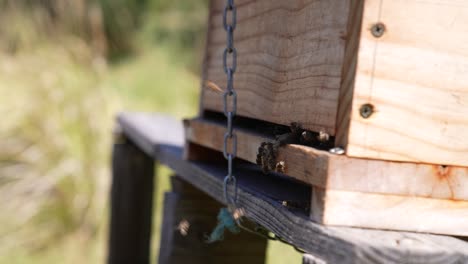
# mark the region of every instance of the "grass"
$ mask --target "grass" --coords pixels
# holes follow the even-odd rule
[[[0,26],[0,47],[0,113],[3,118],[0,130],[0,227],[0,263],[105,263],[108,217],[108,199],[110,175],[109,166],[113,120],[117,112],[126,110],[162,112],[180,117],[195,116],[197,109],[200,82],[199,75],[203,31],[206,9],[189,1],[174,1],[177,8],[172,8],[168,5],[160,7],[166,11],[156,16],[148,16],[136,37],[135,53],[120,57],[108,63],[101,57],[95,55],[91,46],[77,36],[59,35],[49,39],[34,31],[34,24],[23,15],[8,14],[8,29]],[[154,260],[158,252],[163,192],[169,188],[168,179],[171,171],[161,166],[158,172],[153,239]],[[288,246],[274,242],[269,244],[268,263],[299,263],[300,255]]]

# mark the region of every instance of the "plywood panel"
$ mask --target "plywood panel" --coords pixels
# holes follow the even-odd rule
[[[350,130],[347,140],[347,154],[351,156],[379,159],[420,162],[427,163],[468,166],[468,98],[468,6],[468,2],[463,0],[366,0],[365,6],[353,99]],[[360,116],[358,108],[367,103],[374,105],[375,111],[371,118],[365,119]],[[376,38],[369,32],[375,22],[385,23],[386,30],[382,37]]]
[[[238,70],[235,76],[235,88],[238,93],[238,114],[244,116],[286,125],[297,121],[305,128],[316,131],[325,131],[332,135],[335,134],[337,110],[343,60],[347,35],[348,14],[350,9],[350,1],[336,0],[323,1],[319,0],[260,0],[254,1],[241,0],[236,1],[238,22],[235,34],[235,45],[238,51]],[[205,62],[205,78],[224,89],[226,84],[226,77],[222,67],[222,56],[226,43],[226,34],[222,26],[222,13],[225,1],[212,1],[207,52]],[[222,93],[205,86],[203,92],[202,109],[222,111]]]
[[[457,235],[468,236],[468,202],[438,199],[390,195],[374,194],[332,190],[321,190],[315,187],[312,201],[313,207],[311,211],[313,212],[312,218],[325,225],[359,227],[367,228],[435,233],[442,234]]]

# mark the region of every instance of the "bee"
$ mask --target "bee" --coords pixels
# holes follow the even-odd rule
[[[273,171],[284,173],[286,167],[284,161],[277,161],[278,151],[280,147],[289,144],[300,144],[300,137],[303,131],[298,123],[292,123],[290,127],[290,132],[276,136],[274,142],[262,142],[258,149],[257,154],[256,163],[262,167],[262,171],[266,174]]]
[[[275,170],[276,169],[277,149],[276,144],[275,144],[271,142],[262,142],[258,150],[257,154],[256,163],[262,167],[262,169],[263,173],[267,174],[271,171]]]
[[[189,232],[190,227],[190,223],[185,219],[181,221],[176,228],[176,230],[178,230],[182,236],[187,236]]]

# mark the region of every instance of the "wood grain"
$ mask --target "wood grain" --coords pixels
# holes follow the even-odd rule
[[[348,136],[347,155],[368,158],[463,166],[468,166],[468,72],[468,12],[468,1],[424,0],[417,1],[395,0],[367,0],[365,5],[353,99],[350,130]],[[367,103],[374,105],[375,113],[368,119],[363,119],[359,114],[360,106]],[[375,22],[385,23],[386,30],[383,36],[379,38],[372,36],[370,29]]]
[[[321,190],[314,188],[312,218],[326,225],[361,227],[380,229],[409,231],[466,236],[468,236],[468,202],[405,196],[375,194],[354,192],[331,190]]]
[[[336,145],[346,148],[348,156],[397,161],[407,161],[443,165],[468,166],[468,140],[464,135],[468,134],[468,34],[468,17],[464,16],[468,11],[467,1],[429,0],[414,1],[396,0],[343,1],[337,0],[324,1],[316,0],[260,0],[256,1],[240,0],[238,4],[238,25],[235,36],[239,67],[235,79],[235,85],[238,92],[238,115],[285,125],[295,122],[301,123],[304,128],[315,131],[324,131],[336,137]],[[221,21],[224,2],[212,0],[203,78],[223,88],[227,80],[222,68],[222,56],[226,37]],[[222,92],[211,90],[204,84],[201,109],[222,111]],[[359,110],[363,104],[373,104],[375,112],[366,120],[360,116]],[[371,35],[371,27],[379,21],[387,28],[381,38]]]
[[[246,0],[236,1],[238,22],[235,32],[235,46],[238,52],[238,70],[235,75],[235,88],[238,94],[238,115],[288,125],[292,122],[300,122],[305,128],[315,131],[323,131],[335,135],[336,118],[348,19],[350,5],[349,1],[335,0],[322,1],[318,0],[260,0],[256,1]],[[222,26],[222,12],[225,2],[212,0],[211,5],[209,32],[205,62],[206,80],[211,81],[224,88],[226,84],[226,78],[222,65],[222,56],[226,43],[226,33]],[[202,104],[204,109],[222,111],[222,94],[203,86]]]
[[[354,158],[341,155],[335,155],[309,147],[297,145],[287,145],[279,149],[277,161],[285,161],[285,174],[303,182],[320,187],[341,190],[375,193],[402,195],[458,200],[468,200],[468,168],[463,167],[435,165]],[[225,126],[221,124],[200,119],[194,119],[186,122],[186,136],[189,141],[222,152]],[[260,134],[254,133],[244,128],[235,127],[238,140],[238,157],[253,163],[256,163],[256,154],[261,143],[271,141],[273,138]]]
[[[262,225],[287,241],[299,247],[329,263],[353,264],[358,263],[422,263],[429,264],[464,263],[468,262],[468,247],[466,242],[452,237],[404,232],[396,232],[340,227],[325,227],[310,221],[309,216],[301,211],[288,209],[282,205],[281,199],[302,199],[304,186],[296,182],[292,182],[280,177],[267,177],[260,172],[247,167],[236,167],[239,187],[239,205],[245,209],[246,217]],[[189,162],[182,159],[182,147],[178,142],[183,141],[183,136],[172,144],[168,144],[166,140],[155,133],[163,128],[172,130],[175,135],[182,134],[180,122],[156,115],[124,113],[119,116],[118,121],[124,133],[128,137],[149,155],[176,171],[180,177],[202,190],[218,201],[223,202],[223,179],[226,174],[226,169],[224,164]],[[400,243],[409,239],[412,243]]]

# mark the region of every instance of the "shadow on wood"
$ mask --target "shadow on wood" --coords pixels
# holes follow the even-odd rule
[[[152,158],[148,156],[129,141],[123,139],[123,142],[114,144],[112,162],[112,176],[111,201],[109,247],[108,264],[140,263],[149,263],[150,253],[151,222],[153,207],[153,194],[154,162]]]
[[[165,193],[164,206],[164,213],[160,247],[159,264],[180,263],[241,263],[245,264],[264,263],[266,255],[267,240],[261,237],[248,233],[244,232],[234,235],[226,231],[224,241],[208,244],[205,241],[205,236],[209,234],[217,224],[216,216],[223,205],[218,202],[203,192],[176,176],[171,179],[173,191]]]
[[[265,175],[253,165],[239,163],[236,169],[239,189],[238,205],[245,210],[245,217],[263,226],[286,241],[320,258],[329,263],[425,263],[429,264],[454,263],[468,263],[468,251],[467,242],[448,236],[351,228],[322,226],[310,220],[306,211],[293,209],[283,205],[283,201],[310,199],[310,187],[283,177]],[[134,142],[144,151],[155,159],[171,168],[185,181],[200,189],[219,202],[223,202],[223,179],[227,173],[225,164],[215,164],[208,162],[196,162],[184,160],[182,156],[183,128],[180,121],[155,114],[124,113],[118,116],[117,121],[125,135]],[[166,136],[169,130],[172,138]]]

